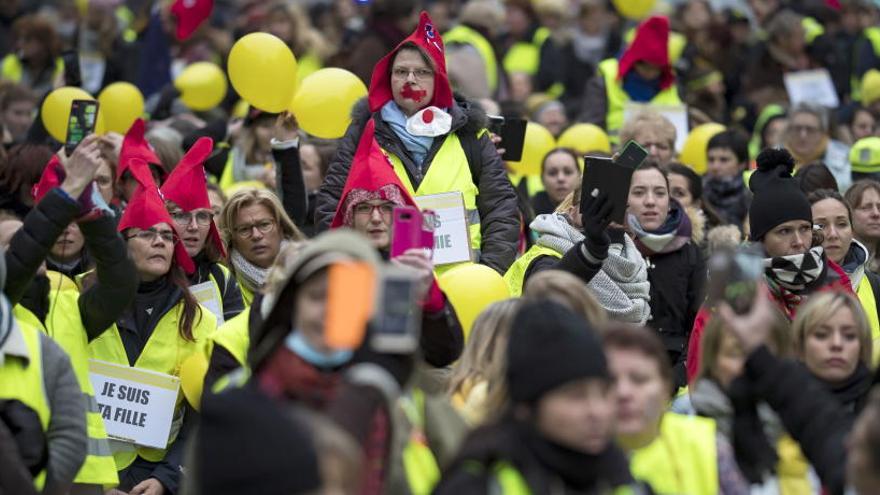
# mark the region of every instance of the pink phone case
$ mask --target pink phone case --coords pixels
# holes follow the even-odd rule
[[[418,248],[423,248],[425,240],[422,214],[417,208],[411,207],[395,207],[393,211],[393,216],[390,257],[393,258],[399,256],[409,249]]]

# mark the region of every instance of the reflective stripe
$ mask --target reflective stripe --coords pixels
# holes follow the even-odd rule
[[[467,220],[470,225],[479,225],[481,221],[481,216],[480,218],[479,210],[475,209],[467,209],[466,212]]]
[[[97,439],[89,437],[87,443],[87,454],[93,456],[112,456],[112,452],[110,448],[109,443],[106,439]]]

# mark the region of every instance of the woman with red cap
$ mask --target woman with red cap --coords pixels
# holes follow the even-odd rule
[[[390,160],[394,173],[411,197],[458,191],[462,193],[470,227],[471,248],[478,252],[481,263],[503,273],[514,260],[519,230],[517,199],[494,145],[485,129],[487,123],[485,113],[476,105],[461,99],[454,99],[447,75],[443,42],[427,14],[422,12],[418,29],[377,64],[374,70],[367,100],[356,105],[352,122],[340,144],[317,198],[316,223],[326,227],[333,219],[367,122],[372,121],[375,127],[375,141]]]
[[[192,259],[196,268],[189,280],[194,293],[207,295],[201,301],[214,312],[219,324],[239,314],[244,308],[241,291],[235,278],[227,268],[219,262],[227,257],[224,244],[213,218],[213,212],[208,194],[206,175],[203,164],[212,151],[213,143],[210,138],[201,138],[187,152],[168,177],[160,190],[169,213],[181,235],[181,241],[187,253]]]
[[[595,124],[606,129],[614,142],[624,122],[624,108],[627,102],[666,105],[682,105],[675,83],[676,79],[669,57],[669,21],[667,17],[655,16],[646,20],[638,26],[634,39],[619,60],[615,58],[606,59],[599,64],[596,75],[588,82],[585,90],[581,113],[579,120]]]
[[[207,338],[216,329],[216,320],[210,310],[199,305],[190,291],[187,276],[196,270],[176,230],[176,222],[171,218],[143,160],[133,160],[129,168],[140,184],[129,202],[117,228],[127,240],[128,253],[135,265],[140,283],[134,301],[111,328],[90,343],[92,358],[112,363],[179,377],[182,363],[193,354],[204,354]],[[126,493],[173,494],[178,492],[186,436],[196,417],[189,397],[179,394],[174,410],[171,431],[166,449],[157,449],[128,445],[114,451],[120,482],[118,489]]]

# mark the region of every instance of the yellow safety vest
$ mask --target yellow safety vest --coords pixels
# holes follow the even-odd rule
[[[489,41],[481,34],[475,30],[465,25],[459,25],[446,32],[442,37],[445,44],[453,44],[457,43],[470,45],[474,47],[480,55],[484,62],[489,90],[493,93],[498,89],[498,64],[495,53]]]
[[[223,289],[220,283],[214,275],[213,270],[209,270],[209,279],[214,285],[215,293],[221,312],[225,311],[223,300]],[[224,277],[224,286],[228,281],[233,276],[230,270],[222,264],[218,262],[213,264],[218,267]]]
[[[647,482],[658,495],[714,495],[719,492],[718,481],[715,421],[707,418],[667,413],[662,417],[659,436],[650,444],[633,452],[630,461],[630,470],[636,479]]]
[[[481,247],[481,230],[480,217],[476,201],[479,190],[473,181],[468,161],[458,137],[455,133],[448,133],[434,158],[425,176],[419,185],[418,189],[414,190],[405,167],[400,159],[392,153],[385,151],[393,166],[394,171],[410,195],[418,197],[454,191],[462,192],[468,222],[471,245],[471,249],[478,252]],[[439,273],[456,265],[447,265],[435,271]]]
[[[867,274],[863,275],[857,288],[856,293],[864,311],[871,329],[871,334],[874,345],[873,348],[873,363],[875,367],[878,363],[878,358],[880,358],[880,332],[880,316],[877,311],[876,297]]]
[[[249,346],[249,319],[250,307],[246,307],[241,313],[228,321],[224,322],[211,337],[212,344],[220,346],[227,350],[236,360],[242,366],[246,366],[246,358]]]
[[[82,324],[78,301],[80,293],[73,289],[63,289],[49,293],[49,305],[45,325],[29,310],[20,304],[13,308],[15,318],[41,330],[54,340],[68,355],[82,393],[85,404],[88,442],[87,455],[74,481],[76,483],[115,486],[119,482],[104,423],[97,405],[93,388],[89,378],[89,361],[88,337]]]
[[[18,400],[35,412],[39,418],[43,432],[47,432],[51,414],[48,398],[47,399],[42,364],[42,346],[40,340],[39,330],[28,323],[23,321],[17,321],[17,325],[23,336],[27,347],[29,356],[26,361],[16,356],[7,356],[0,368],[0,399]],[[41,490],[45,482],[46,471],[44,470],[34,478],[34,483],[37,489]]]
[[[0,63],[0,79],[4,80],[8,80],[16,83],[20,83],[22,79],[24,69],[20,59],[12,52],[4,57]],[[63,59],[57,58],[55,62],[55,69],[53,74],[53,78],[58,78],[64,73],[64,64]]]
[[[490,479],[490,486],[487,488],[486,493],[505,495],[531,495],[532,491],[528,484],[517,468],[507,461],[498,461],[492,467],[492,471]],[[613,495],[632,495],[636,493],[632,485],[623,485],[601,492]],[[484,469],[480,466],[472,470],[479,472]],[[469,469],[468,463],[465,463],[465,469]]]
[[[236,275],[236,279],[238,283],[242,296],[243,302],[246,308],[250,306],[252,302],[254,297],[254,293],[249,289],[246,286],[239,275]]]
[[[629,95],[625,92],[621,84],[617,79],[619,63],[617,59],[611,58],[603,61],[599,64],[598,69],[605,81],[607,101],[606,128],[612,143],[618,143],[618,134],[624,122],[624,106],[630,99]],[[682,104],[676,86],[673,84],[658,93],[649,103],[655,105],[677,106]]]
[[[414,495],[429,495],[440,479],[440,468],[433,454],[428,445],[425,430],[425,404],[424,391],[414,387],[410,392],[399,399],[398,404],[406,415],[411,427],[410,437],[402,453],[403,464],[410,492]]]
[[[181,338],[178,331],[178,321],[182,317],[183,305],[182,300],[162,317],[150,336],[142,352],[136,361],[134,367],[180,377],[180,366],[193,353],[205,353],[208,340],[217,327],[214,315],[206,308],[200,307],[201,316],[196,318],[192,330],[194,341],[188,341]],[[129,361],[118,329],[115,324],[99,337],[91,342],[89,346],[92,358],[129,367]],[[147,448],[132,445],[131,448],[114,452],[117,470],[122,470],[128,467],[138,456],[150,462],[158,462],[166,456],[166,449]],[[168,445],[173,443],[183,419],[183,405],[184,395],[179,392],[174,417],[174,423]]]
[[[509,73],[519,72],[534,76],[538,71],[540,63],[540,56],[541,48],[550,35],[550,30],[545,27],[537,29],[530,41],[518,41],[512,45],[503,58],[503,67]]]
[[[866,28],[863,32],[863,36],[871,43],[875,56],[880,57],[880,27],[873,26]],[[855,101],[861,101],[861,78],[853,74],[851,77],[851,98]]]
[[[507,284],[511,297],[517,297],[521,296],[523,288],[525,275],[532,261],[541,256],[552,256],[561,259],[563,255],[552,249],[547,247],[537,245],[533,245],[527,252],[513,263],[503,277],[504,280]]]

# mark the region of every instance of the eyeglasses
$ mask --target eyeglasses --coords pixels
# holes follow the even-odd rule
[[[153,228],[149,229],[143,230],[125,238],[129,240],[135,238],[151,244],[158,236],[164,242],[176,244],[179,241],[173,231],[159,231]]]
[[[366,203],[361,203],[354,207],[354,214],[361,216],[372,216],[374,211],[378,211],[384,217],[389,217],[392,213],[394,205],[393,203],[384,203],[377,205],[373,205]]]
[[[177,211],[170,214],[175,223],[181,226],[186,226],[190,224],[193,218],[195,218],[197,225],[206,226],[210,224],[213,217],[212,212],[203,211],[191,212]]]
[[[276,227],[276,222],[273,220],[264,220],[255,223],[234,228],[234,232],[238,238],[247,239],[253,237],[253,229],[256,228],[261,234],[266,234],[273,231]]]
[[[820,128],[812,126],[798,125],[793,125],[788,128],[792,134],[798,135],[802,134],[813,135],[822,132]]]
[[[411,70],[406,68],[399,67],[392,69],[392,76],[397,79],[407,79],[411,73],[417,80],[426,80],[434,76],[434,71],[430,69],[424,68],[415,69]]]

